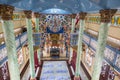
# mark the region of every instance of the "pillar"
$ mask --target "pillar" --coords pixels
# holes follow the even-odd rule
[[[92,80],[99,80],[99,78],[101,71],[102,64],[104,55],[104,52],[106,44],[107,34],[108,36],[109,22],[111,21],[112,17],[116,12],[118,10],[113,9],[109,9],[107,10],[100,10],[101,22],[99,32],[98,41],[96,53],[95,58],[95,62],[93,68]]]
[[[30,70],[31,80],[36,80],[35,77],[35,72],[34,59],[34,55],[33,42],[33,38],[32,34],[33,34],[32,28],[32,24],[31,20],[32,16],[32,11],[26,11],[28,10],[24,11],[24,13],[26,17],[27,28],[28,40],[29,56],[30,56],[29,62],[30,60]]]
[[[72,19],[72,26],[71,29],[72,27],[71,32],[72,34],[74,31],[75,24],[75,20],[76,14],[73,14],[71,15]]]
[[[4,34],[4,36],[6,45],[8,60],[8,65],[10,76],[10,80],[20,80],[20,73],[18,64],[17,57],[16,45],[14,31],[14,26],[12,21],[12,17],[14,8],[13,6],[5,5],[0,5],[3,7],[0,8],[2,19],[2,26]]]
[[[35,25],[36,27],[35,28],[36,32],[40,33],[39,32],[39,22],[40,14],[36,12],[37,13],[34,13],[36,20]],[[40,46],[37,51],[38,59],[40,64],[40,54],[41,56]]]
[[[72,14],[71,17],[72,21],[71,32],[72,33],[74,33],[75,21],[76,14]],[[70,55],[69,60],[69,64],[71,64],[72,56],[73,51],[72,53],[71,50],[72,52],[72,45],[70,48]]]
[[[82,42],[84,29],[84,24],[85,20],[84,22],[85,17],[87,14],[83,12],[81,12],[80,15],[80,26],[79,31],[78,42],[77,55],[76,64],[76,68],[74,80],[80,80],[79,75],[80,77],[80,71],[79,73],[80,69],[80,64],[82,52]]]

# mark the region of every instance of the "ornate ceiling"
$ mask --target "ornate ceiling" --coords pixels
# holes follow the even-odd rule
[[[55,14],[65,14],[63,13],[68,14],[75,13],[84,12],[88,12],[99,11],[101,9],[112,9],[110,8],[115,9],[113,8],[117,9],[115,8],[119,9],[120,7],[120,0],[0,0],[0,4],[8,4],[14,6],[18,9],[18,8],[20,9],[27,10],[31,10],[35,12],[45,13],[48,14],[48,13],[52,14],[50,13]],[[52,10],[53,9],[55,10]]]

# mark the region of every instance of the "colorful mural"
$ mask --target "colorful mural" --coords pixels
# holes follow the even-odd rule
[[[71,20],[70,16],[66,15],[59,15],[55,14],[57,15],[41,15],[42,20],[41,18],[40,21],[40,27],[41,25],[42,29],[45,29],[43,30],[44,32],[47,27],[48,28],[52,31],[55,32],[57,32],[63,28],[66,30],[67,29],[65,28],[71,27],[66,25],[71,25]],[[66,27],[66,26],[67,26],[68,27]]]

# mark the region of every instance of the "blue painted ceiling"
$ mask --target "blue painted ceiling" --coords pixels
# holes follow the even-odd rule
[[[120,0],[0,0],[0,4],[8,4],[24,10],[31,10],[35,12],[45,13],[52,14],[50,13],[55,14],[59,14],[57,13],[64,14],[78,13],[81,12],[88,12],[99,11],[101,9],[116,9],[120,8]]]

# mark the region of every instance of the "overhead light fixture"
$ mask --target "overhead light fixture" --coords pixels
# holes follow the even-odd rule
[[[55,13],[58,11],[54,10]]]

